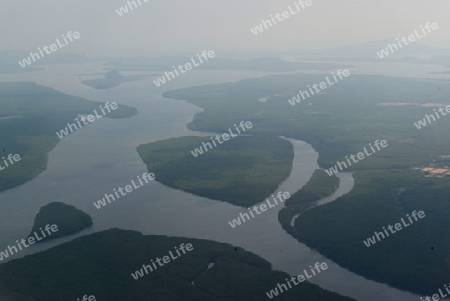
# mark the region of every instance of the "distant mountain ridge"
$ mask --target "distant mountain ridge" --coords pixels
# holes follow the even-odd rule
[[[360,44],[349,45],[336,47],[319,49],[315,50],[298,51],[295,53],[302,54],[327,55],[337,55],[341,56],[345,55],[360,56],[371,56],[376,57],[376,52],[387,47],[389,43],[398,45],[396,38],[388,38],[382,40],[365,42]],[[433,48],[425,45],[419,42],[413,42],[408,45],[402,45],[403,47],[396,53],[392,54],[393,56],[416,55],[433,55],[445,53],[450,53],[450,49],[440,48]],[[398,38],[400,41],[401,37]]]

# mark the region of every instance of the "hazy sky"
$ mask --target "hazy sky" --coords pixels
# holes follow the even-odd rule
[[[146,3],[140,0],[143,5],[120,17],[115,10],[126,4],[127,0],[30,0],[12,1],[0,0],[0,49],[15,49],[29,51],[36,51],[37,47],[50,44],[69,31],[79,31],[82,37],[63,49],[58,50],[58,53],[84,53],[88,55],[138,55],[165,52],[171,53],[179,51],[197,52],[206,49],[217,51],[248,52],[279,51],[302,49],[312,49],[360,43],[392,37],[399,37],[411,34],[427,22],[437,22],[440,28],[421,39],[421,43],[431,46],[450,47],[450,19],[447,15],[450,11],[450,0],[312,0],[313,5],[255,36],[250,30],[272,14],[286,10],[289,5],[294,6],[294,0],[150,0]]]

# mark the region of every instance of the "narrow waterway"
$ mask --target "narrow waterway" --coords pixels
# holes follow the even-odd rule
[[[186,126],[201,109],[183,101],[161,98],[163,91],[183,87],[232,81],[269,74],[260,72],[214,71],[198,71],[187,74],[182,80],[170,82],[163,87],[157,88],[150,79],[123,84],[115,89],[98,91],[83,85],[75,74],[85,72],[89,69],[100,70],[100,65],[81,65],[53,66],[44,71],[12,76],[0,76],[0,80],[19,80],[28,79],[62,92],[96,101],[115,101],[135,107],[140,111],[134,118],[115,120],[102,118],[63,139],[49,155],[48,169],[30,182],[0,194],[2,209],[0,213],[0,226],[3,234],[0,238],[0,250],[27,236],[39,208],[51,202],[58,201],[73,205],[93,216],[94,226],[75,235],[34,246],[11,257],[16,258],[46,249],[79,236],[115,227],[139,231],[145,234],[155,234],[199,238],[228,243],[239,246],[260,256],[272,263],[274,269],[297,275],[314,262],[327,262],[329,269],[310,280],[326,289],[364,301],[392,300],[401,301],[417,300],[418,296],[363,278],[342,268],[317,252],[309,248],[286,233],[278,222],[277,214],[282,205],[276,206],[235,228],[231,228],[228,222],[245,210],[227,203],[210,200],[164,186],[158,182],[151,182],[101,209],[96,209],[92,203],[119,186],[123,186],[148,170],[136,152],[136,147],[141,144],[175,137],[207,134],[189,131]],[[306,183],[317,168],[318,153],[307,143],[290,139],[294,147],[294,160],[291,174],[276,191],[287,191],[292,195]],[[341,186],[332,196],[320,202],[332,201],[349,192],[353,186],[353,179],[349,173],[340,173]]]

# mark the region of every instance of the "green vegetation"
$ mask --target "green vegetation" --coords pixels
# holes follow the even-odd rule
[[[351,193],[332,203],[305,212],[296,222],[295,226],[300,240],[319,250],[328,257],[359,273],[379,281],[384,281],[398,287],[425,294],[430,294],[436,291],[436,284],[450,277],[450,272],[447,264],[449,240],[445,225],[448,224],[448,178],[424,178],[423,173],[406,170],[391,170],[386,172],[374,171],[358,172],[355,177],[355,188]],[[362,241],[374,235],[374,231],[381,232],[383,228],[398,222],[414,210],[423,210],[426,214],[425,218],[380,241],[367,248]],[[314,224],[314,233],[305,229]],[[356,253],[360,256],[350,256]]]
[[[285,202],[286,206],[294,205],[294,204],[314,202],[331,195],[337,190],[339,186],[340,180],[336,175],[329,176],[325,171],[320,169],[316,169],[313,174],[311,178],[302,189],[298,191],[289,199]]]
[[[293,150],[290,142],[281,138],[240,136],[232,139],[195,158],[190,152],[205,142],[212,141],[207,137],[186,137],[169,139],[139,146],[137,149],[140,156],[147,165],[148,170],[154,173],[157,180],[168,186],[213,199],[224,201],[241,206],[246,207],[260,202],[277,188],[282,181],[287,178],[291,170],[293,155]]]
[[[335,175],[329,176],[324,170],[316,169],[308,182],[285,202],[286,206],[279,211],[278,219],[282,226],[287,232],[295,237],[298,237],[296,233],[300,229],[291,227],[291,221],[294,216],[304,213],[312,207],[314,202],[316,202],[323,198],[330,196],[339,188],[340,178]]]
[[[2,301],[36,301],[36,299],[30,297],[22,294],[6,291],[0,291],[0,297]]]
[[[29,300],[20,296],[24,295],[35,300],[57,301],[62,300],[74,300],[86,294],[96,295],[97,300],[121,301],[126,300],[192,301],[260,301],[269,298],[264,294],[288,277],[286,273],[270,270],[270,263],[251,253],[227,244],[195,239],[149,235],[145,236],[135,231],[113,229],[78,238],[46,251],[9,262],[0,266],[0,294],[8,294],[11,301]],[[313,284],[303,282],[277,297],[277,300],[293,301],[298,300],[339,301],[348,301],[353,300],[324,290]],[[193,250],[135,281],[131,274],[144,265],[151,264],[150,260],[163,256],[180,244],[192,243]],[[209,263],[216,263],[211,269],[207,269]]]
[[[426,114],[433,114],[432,108],[419,106],[382,106],[378,103],[437,103],[446,104],[450,98],[450,83],[445,81],[430,81],[418,79],[362,75],[352,75],[326,89],[323,93],[314,95],[291,107],[287,100],[296,95],[300,89],[306,91],[308,85],[324,81],[329,74],[315,75],[279,75],[230,83],[189,88],[166,92],[164,96],[168,98],[183,99],[204,108],[187,127],[193,130],[222,132],[238,120],[250,120],[253,124],[252,135],[284,136],[309,142],[319,153],[319,165],[323,168],[329,168],[351,154],[356,154],[375,140],[387,140],[388,147],[349,167],[346,171],[354,171],[355,187],[351,192],[332,203],[305,211],[303,204],[291,206],[280,214],[280,221],[301,212],[294,229],[302,231],[288,231],[294,236],[341,265],[365,277],[387,283],[393,286],[422,294],[434,293],[442,284],[442,279],[450,278],[448,266],[448,246],[450,242],[445,231],[450,210],[445,192],[450,190],[449,178],[425,178],[425,174],[413,168],[429,166],[436,157],[448,155],[449,144],[450,117],[443,117],[419,130],[413,125]],[[362,243],[383,227],[398,221],[413,210],[425,210],[426,218],[368,248]],[[263,97],[270,97],[264,104],[257,100]]]
[[[301,203],[299,204],[293,205],[285,207],[280,210],[278,214],[278,220],[280,223],[282,227],[286,232],[295,237],[298,238],[296,232],[299,228],[293,227],[291,225],[292,218],[298,215],[302,214],[306,211],[312,208],[312,204],[308,203]]]
[[[54,239],[75,233],[93,225],[92,218],[86,213],[70,205],[59,202],[52,202],[41,208],[35,218],[34,224],[29,236],[33,236],[34,232],[36,232],[40,235],[39,227],[43,229],[47,224],[51,225],[56,224],[58,227],[58,231],[37,242],[43,242],[49,240]]]
[[[149,77],[145,75],[143,76],[123,76],[116,70],[112,70],[108,72],[107,72],[104,77],[103,79],[97,79],[82,81],[82,83],[88,86],[92,87],[96,89],[110,89],[119,85],[126,82],[134,81],[148,78]],[[154,76],[156,75],[151,75]]]
[[[11,154],[20,154],[21,160],[0,172],[0,192],[21,184],[33,178],[47,168],[47,155],[56,145],[59,140],[56,133],[76,118],[78,114],[91,114],[101,103],[67,95],[31,82],[9,82],[0,84],[0,121],[0,153],[2,157]],[[136,109],[119,104],[119,108],[105,116],[111,118],[121,118],[130,117],[138,113]]]

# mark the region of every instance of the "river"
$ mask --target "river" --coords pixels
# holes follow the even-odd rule
[[[317,252],[309,248],[286,233],[278,222],[277,215],[282,206],[278,205],[234,229],[227,223],[245,209],[224,202],[214,201],[170,188],[154,181],[98,210],[92,204],[114,188],[127,185],[130,181],[148,170],[136,152],[136,147],[141,144],[176,137],[191,135],[207,135],[189,130],[185,127],[201,109],[184,101],[161,98],[161,93],[169,90],[198,85],[235,81],[246,78],[270,75],[267,72],[233,71],[198,71],[187,73],[159,88],[154,85],[151,79],[126,83],[110,90],[95,90],[81,84],[81,80],[74,74],[101,71],[101,65],[93,64],[54,65],[42,71],[16,75],[0,75],[0,81],[31,80],[64,93],[97,101],[114,101],[132,106],[139,110],[139,114],[132,118],[115,120],[102,118],[63,139],[50,153],[47,170],[29,182],[0,194],[2,209],[0,213],[0,226],[4,234],[0,238],[0,250],[27,236],[31,229],[34,218],[40,208],[50,202],[58,201],[73,205],[91,215],[95,226],[74,235],[34,246],[16,254],[11,258],[17,258],[46,249],[81,236],[111,228],[119,228],[139,231],[145,234],[191,237],[229,243],[239,246],[260,256],[271,262],[274,269],[297,275],[316,262],[326,262],[330,268],[311,279],[311,282],[331,291],[363,301],[395,300],[400,301],[418,300],[419,296],[368,280],[342,268]],[[294,147],[294,160],[291,174],[276,190],[287,191],[292,195],[306,183],[317,168],[318,153],[308,144],[301,141],[289,139]],[[349,192],[353,186],[353,179],[350,173],[338,173],[342,183],[336,193],[320,202],[329,202]]]

